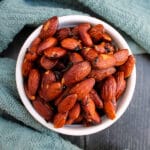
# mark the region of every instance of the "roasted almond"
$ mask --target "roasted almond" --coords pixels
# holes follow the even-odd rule
[[[99,42],[102,38],[102,36],[104,32],[104,28],[102,24],[98,24],[94,26],[89,30],[89,33],[94,42]]]
[[[84,100],[81,102],[83,102],[85,103],[81,105],[83,106],[82,107],[85,112],[85,118],[86,118],[88,122],[93,122],[91,123],[97,124],[101,122],[101,118],[100,117],[96,111],[95,105],[93,101],[90,97],[91,96],[86,96]],[[87,101],[85,102],[83,101]]]
[[[47,104],[42,102],[41,98],[37,97],[37,99],[36,100],[32,102],[33,106],[38,113],[47,121],[50,121],[52,119],[53,115],[53,111],[51,106]]]
[[[133,70],[135,63],[135,59],[133,55],[130,55],[127,60],[123,65],[119,66],[119,71],[123,71],[124,73],[124,77],[127,78],[130,76]]]
[[[49,48],[45,50],[44,51],[44,55],[49,58],[54,59],[60,58],[64,56],[66,54],[66,50],[60,47],[53,47]]]
[[[63,28],[59,29],[56,33],[56,38],[60,41],[71,36],[72,34],[70,28]]]
[[[84,99],[85,96],[91,91],[94,86],[95,82],[94,78],[88,78],[90,79],[86,79],[78,83],[74,86],[73,86],[69,92],[71,94],[77,94],[78,96],[78,100],[80,100]]]
[[[117,86],[116,91],[116,100],[118,100],[118,99],[122,94],[124,91],[126,87],[126,81],[124,79],[124,72],[117,72],[115,75],[116,82]]]
[[[113,118],[114,120],[116,116],[116,112],[115,107],[112,102],[113,101],[106,101],[108,102],[104,101],[104,110],[108,118],[113,120]]]
[[[78,118],[80,114],[81,108],[80,109],[80,104],[78,103],[77,102],[69,112],[68,117],[69,115],[69,118],[74,120]]]
[[[86,48],[81,51],[82,53],[82,54],[86,60],[91,61],[95,60],[98,56],[98,54],[94,49],[90,48]]]
[[[58,18],[59,17],[55,16],[51,18],[44,22],[44,23],[39,36],[41,36],[39,37],[43,39],[53,36],[55,34],[58,26]]]
[[[55,101],[54,103],[57,107],[58,105],[68,94],[70,89],[68,87],[65,91],[64,90],[62,94],[61,92],[61,94]]]
[[[85,61],[81,61],[83,62],[79,62],[75,64],[73,64],[73,66],[66,72],[65,73],[62,79],[62,83],[68,86],[73,84],[82,80],[89,74],[91,70],[91,66],[89,62]]]
[[[90,98],[92,99],[95,104],[96,107],[100,109],[104,108],[103,107],[103,103],[100,97],[97,93],[96,90],[92,89],[90,93],[89,94]]]
[[[112,40],[111,36],[107,33],[103,33],[102,35],[102,39],[108,42],[111,42]]]
[[[72,107],[73,109],[74,104],[75,105],[77,98],[77,94],[73,94],[66,96],[58,105],[58,112],[63,113],[69,111]]]
[[[105,48],[105,44],[107,43],[103,42],[94,46],[95,50],[100,54],[106,53],[107,52]]]
[[[50,37],[46,39],[42,42],[40,44],[37,51],[38,54],[41,54],[45,49],[56,46],[57,44],[57,39],[53,37]]]
[[[114,53],[114,56],[116,60],[116,62],[115,66],[119,66],[122,65],[127,61],[129,53],[127,49],[124,49],[120,50]]]
[[[31,94],[27,87],[27,85],[28,84],[24,83],[24,88],[26,95],[28,98],[28,99],[32,101],[36,99],[36,96]]]
[[[74,27],[73,27],[71,31],[72,32],[72,36],[75,37],[79,36],[79,26],[78,25]]]
[[[91,27],[92,26],[88,23],[83,23],[79,25],[78,28],[79,34],[82,41],[85,46],[92,47],[93,45],[92,39],[91,38],[88,32],[88,31]]]
[[[25,77],[27,77],[30,71],[33,67],[33,63],[30,61],[26,59],[24,59],[22,66],[22,75]]]
[[[40,89],[39,94],[39,96],[45,100],[47,102],[53,100],[58,97],[61,93],[63,89],[63,88],[60,82],[54,82],[50,84],[47,84],[47,86],[44,86],[44,87]]]
[[[29,92],[30,92],[33,97],[36,93],[39,85],[40,79],[40,74],[38,70],[36,69],[32,69],[29,74],[27,87]]]
[[[43,55],[40,60],[40,64],[43,68],[47,70],[51,69],[57,64],[58,60],[57,59],[53,60],[50,59]]]
[[[56,78],[54,73],[50,70],[46,71],[45,71],[42,77],[41,86],[41,88],[44,88],[45,86],[45,88],[52,83],[56,81]]]
[[[109,54],[99,54],[99,56],[92,61],[92,63],[93,67],[94,67],[98,69],[104,69],[115,66],[116,62],[116,60],[114,56],[115,55]]]
[[[61,41],[61,46],[66,49],[71,50],[77,50],[81,49],[81,45],[80,41],[73,38],[67,38]]]
[[[92,70],[89,75],[89,77],[95,78],[96,81],[100,81],[113,74],[116,72],[116,68],[114,67],[109,67],[111,68],[101,69],[92,69]]]
[[[114,77],[112,76],[109,77],[105,79],[107,80],[105,80],[101,89],[101,94],[100,95],[101,97],[104,102],[107,101],[112,101],[116,96],[116,88],[117,84],[116,86],[116,81]]]
[[[53,121],[55,129],[56,128],[60,128],[64,126],[68,115],[67,111],[66,113],[57,113],[54,117],[54,121]]]
[[[69,55],[69,58],[70,62],[75,63],[83,61],[83,60],[82,56],[78,53],[74,53],[76,52],[72,53]]]

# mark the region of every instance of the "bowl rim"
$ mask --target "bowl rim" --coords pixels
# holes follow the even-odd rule
[[[25,93],[23,86],[23,79],[21,71],[22,64],[24,56],[25,53],[27,48],[33,40],[39,33],[42,27],[42,25],[41,25],[35,29],[27,38],[21,48],[17,59],[16,68],[16,75],[15,73],[16,79],[16,83],[18,92],[22,102],[27,110],[32,116],[34,119],[47,128],[59,133],[67,135],[80,136],[85,135],[89,135],[103,130],[109,127],[113,124],[123,115],[131,101],[134,92],[136,81],[136,69],[135,65],[131,75],[128,79],[129,84],[130,82],[130,87],[128,84],[126,91],[125,90],[126,96],[126,101],[122,104],[120,110],[118,107],[116,114],[116,118],[113,120],[106,119],[104,116],[104,120],[101,124],[89,127],[86,128],[79,125],[72,125],[65,126],[61,128],[54,128],[52,123],[47,123],[36,111],[32,106],[31,102],[28,99]],[[128,49],[130,54],[132,54],[132,53],[127,43],[120,33],[117,30],[107,23],[101,20],[94,17],[83,15],[68,15],[66,16],[58,17],[59,19],[59,26],[63,27],[66,26],[72,26],[79,23],[88,22],[92,24],[99,24],[97,23],[103,24],[106,30],[110,35],[111,33],[112,38],[116,40],[119,40],[121,45],[119,46],[122,46]],[[75,127],[71,129],[71,126]]]

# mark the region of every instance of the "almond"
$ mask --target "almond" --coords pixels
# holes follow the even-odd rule
[[[103,103],[100,97],[94,89],[93,88],[89,94],[90,98],[92,99],[95,104],[96,107],[100,109],[103,108]]]
[[[47,70],[51,69],[57,64],[58,60],[57,59],[53,60],[51,60],[45,56],[43,55],[40,60],[40,64],[43,68]]]
[[[60,47],[53,47],[49,48],[45,50],[44,51],[44,55],[49,58],[54,59],[60,58],[64,56],[66,54],[66,50]]]
[[[80,114],[77,119],[74,120],[73,123],[81,123],[82,119],[83,121],[83,116],[80,112]]]
[[[37,58],[37,56],[36,52],[28,51],[25,55],[25,59],[29,61],[35,61]]]
[[[127,60],[123,65],[119,66],[119,71],[123,71],[124,73],[124,77],[127,78],[130,76],[133,70],[135,63],[135,59],[133,55],[130,55]]]
[[[72,33],[71,32],[70,28],[63,28],[59,29],[56,33],[56,38],[60,41],[64,39],[69,37],[69,35],[70,37]]]
[[[107,43],[103,42],[99,44],[94,46],[95,50],[100,54],[102,54],[107,52],[105,48],[105,44]]]
[[[37,99],[36,100],[32,102],[33,106],[38,113],[47,121],[50,121],[52,119],[53,115],[53,111],[51,107],[49,107],[51,106],[47,104],[42,102],[41,98],[37,97]]]
[[[49,70],[45,72],[44,73],[42,77],[41,86],[41,88],[44,88],[45,86],[45,88],[52,83],[56,81],[56,78],[54,73],[50,70]]]
[[[58,105],[68,94],[70,89],[68,87],[55,101],[54,103],[57,107]]]
[[[92,63],[93,67],[94,67],[98,69],[104,69],[115,66],[116,62],[116,60],[114,56],[115,55],[109,54],[99,54],[99,56],[92,61]]]
[[[114,77],[112,76],[109,77],[105,79],[107,80],[105,80],[101,89],[101,97],[103,100],[104,101],[112,101],[116,96],[116,82]]]
[[[124,79],[124,72],[117,72],[115,75],[116,82],[117,86],[116,93],[116,99],[118,100],[120,96],[121,96],[124,91],[126,87],[126,81]]]
[[[81,51],[82,53],[82,54],[86,60],[91,61],[92,61],[98,57],[98,54],[94,49],[90,48],[86,48]]]
[[[120,50],[114,53],[114,56],[116,60],[116,62],[115,66],[119,66],[122,65],[127,61],[129,53],[127,49],[124,49]]]
[[[33,67],[33,63],[30,61],[26,59],[24,59],[22,66],[22,75],[25,77],[27,77],[30,71]]]
[[[42,38],[38,37],[34,39],[31,44],[29,48],[28,47],[28,51],[32,53],[36,53],[39,45],[41,41],[41,39]]]
[[[73,36],[74,37],[80,36],[79,35],[79,26],[78,25],[74,27],[73,27],[71,31]]]
[[[113,101],[106,101],[108,102],[104,101],[104,110],[108,118],[113,120],[114,118],[115,120],[116,114],[115,107],[114,106],[112,102]]]
[[[102,36],[104,32],[104,28],[102,24],[98,24],[94,26],[90,29],[89,33],[91,37],[95,43],[100,41],[102,38]]]
[[[81,108],[80,109],[80,104],[78,103],[76,103],[71,110],[70,110],[68,115],[69,117],[70,118],[74,120],[78,118],[80,114]]]
[[[54,82],[50,84],[47,84],[47,86],[44,86],[44,87],[40,89],[39,94],[39,96],[45,100],[47,102],[53,100],[58,97],[61,93],[63,89],[63,88],[60,82]]]
[[[89,77],[95,78],[96,81],[100,81],[113,74],[116,72],[116,68],[114,67],[109,67],[111,68],[101,69],[92,69],[92,70],[89,75]]]
[[[32,101],[36,99],[36,96],[31,94],[27,87],[27,86],[26,82],[24,85],[24,89],[27,97],[28,97],[28,99]]]
[[[75,63],[83,61],[83,60],[82,56],[78,53],[71,53],[69,56],[69,58],[70,62]]]
[[[35,95],[39,85],[40,79],[40,74],[38,70],[36,69],[32,69],[29,74],[27,87],[29,92],[30,92],[33,97]]]
[[[85,118],[86,118],[88,122],[93,122],[91,123],[97,124],[101,122],[101,118],[100,117],[96,111],[95,105],[92,99],[88,96],[86,96],[84,100],[81,102],[83,102],[82,107],[85,112]],[[87,102],[84,102],[85,101]]]
[[[89,62],[85,61],[81,61],[83,62],[79,62],[75,64],[73,64],[73,65],[64,75],[62,79],[63,84],[67,85],[68,86],[73,84],[82,80],[89,74],[91,70],[91,66]]]
[[[68,115],[67,111],[66,113],[57,113],[54,117],[54,121],[53,121],[55,129],[56,128],[60,128],[64,126]]]
[[[79,103],[76,103],[73,108],[69,111],[68,116],[69,118],[66,122],[66,124],[71,124],[79,117],[80,113],[80,107]]]
[[[80,24],[78,27],[79,34],[82,41],[85,46],[92,47],[93,45],[92,39],[91,38],[88,32],[88,31],[91,27],[92,26],[88,23],[82,23],[84,24]]]
[[[74,104],[75,105],[77,98],[77,94],[73,94],[66,96],[58,105],[58,112],[63,113],[69,111],[72,107],[73,109]]]
[[[77,50],[81,49],[81,46],[80,41],[73,38],[67,38],[61,41],[61,46],[66,49],[71,50]]]
[[[78,83],[70,89],[69,93],[72,94],[77,94],[78,96],[78,100],[80,100],[84,99],[84,98],[92,89],[95,83],[95,82],[94,78],[88,78],[90,79],[86,79]]]
[[[108,42],[111,42],[112,40],[111,36],[107,33],[103,33],[102,35],[102,39]]]
[[[45,49],[56,46],[57,44],[57,39],[53,37],[50,37],[46,39],[42,42],[40,44],[37,51],[38,54],[41,54]]]
[[[41,36],[39,37],[43,39],[53,36],[55,34],[58,26],[58,18],[59,17],[55,16],[51,18],[44,22],[44,23],[39,36]]]

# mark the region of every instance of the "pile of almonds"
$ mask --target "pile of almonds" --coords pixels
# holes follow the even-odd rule
[[[79,24],[74,27],[70,27],[58,29],[59,24],[58,17],[54,16],[45,22],[38,37],[32,42],[25,55],[22,67],[22,72],[24,80],[24,86],[27,97],[31,100],[33,106],[40,115],[47,121],[53,122],[55,128],[59,128],[69,124],[83,124],[88,126],[101,123],[101,116],[106,114],[107,118],[114,119],[116,116],[116,104],[126,87],[126,80],[131,74],[135,63],[135,59],[133,55],[129,55],[128,49],[118,49],[115,45],[111,37],[105,30],[102,24],[92,25],[88,23]]]

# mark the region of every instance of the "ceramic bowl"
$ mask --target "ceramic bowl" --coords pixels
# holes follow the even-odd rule
[[[102,117],[102,123],[100,124],[88,127],[85,127],[81,125],[71,125],[65,126],[61,128],[54,128],[53,124],[49,122],[46,122],[36,111],[33,107],[30,101],[27,97],[24,90],[23,83],[23,78],[21,70],[24,57],[27,50],[27,49],[31,43],[39,34],[42,27],[42,25],[41,25],[31,33],[31,34],[26,40],[20,50],[20,52],[18,56],[16,67],[16,82],[18,91],[21,98],[22,102],[28,111],[33,117],[35,119],[41,124],[46,127],[56,132],[68,135],[72,135],[76,136],[87,135],[102,131],[103,130],[109,127],[117,121],[123,114],[126,110],[129,105],[130,101],[131,102],[135,87],[136,79],[136,71],[135,66],[131,75],[127,80],[127,86],[125,91],[123,95],[118,102],[117,106],[116,117],[114,120],[109,120],[106,116]],[[128,49],[130,54],[132,54],[132,53],[127,43],[124,38],[120,35],[118,31],[111,26],[105,22],[99,19],[93,18],[95,17],[76,15],[71,15],[67,16],[59,17],[59,28],[66,27],[70,27],[76,25],[80,23],[88,22],[94,25],[98,24],[102,24],[105,28],[106,32],[108,32],[111,36],[115,42],[117,46],[121,49],[126,48],[124,49]]]

